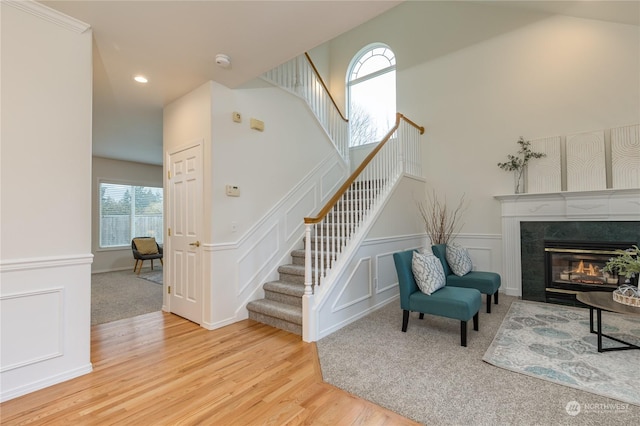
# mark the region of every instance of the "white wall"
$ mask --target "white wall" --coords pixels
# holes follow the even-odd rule
[[[92,161],[92,250],[94,256],[92,267],[92,273],[120,270],[133,269],[134,262],[130,246],[122,248],[99,248],[100,237],[99,232],[100,210],[100,195],[99,188],[100,182],[117,183],[140,186],[163,187],[163,170],[162,166],[110,159],[93,156]]]
[[[500,233],[500,205],[492,196],[513,192],[513,175],[501,170],[495,164],[517,150],[516,140],[521,135],[528,139],[602,129],[637,123],[640,117],[639,56],[639,33],[637,27],[563,17],[554,17],[401,73],[399,92],[414,94],[402,102],[408,110],[423,108],[422,119],[427,125],[430,142],[434,149],[427,149],[423,157],[424,170],[432,184],[446,192],[464,192],[469,195],[470,207],[465,217],[465,232]],[[411,91],[410,86],[423,82],[418,90]],[[454,172],[472,169],[473,173]]]
[[[204,315],[202,326],[213,329],[248,317],[245,306],[248,301],[262,297],[262,286],[265,282],[277,278],[277,266],[287,263],[290,251],[299,246],[303,233],[303,218],[317,211],[340,180],[346,177],[348,170],[303,101],[299,98],[260,80],[256,80],[240,88],[233,90],[214,82],[209,82],[167,106],[164,112],[164,153],[197,140],[203,143],[205,177],[204,181],[205,229],[203,236]],[[240,197],[228,197],[225,193],[225,184],[240,186]],[[251,117],[264,121],[264,133],[249,128]],[[232,122],[233,111],[241,113],[242,123]]]
[[[0,270],[2,285],[0,292],[1,330],[1,363],[2,401],[90,372],[90,283],[91,245],[91,197],[92,35],[88,26],[52,11],[35,2],[1,3],[2,58],[1,129],[1,257]]]
[[[423,167],[428,185],[455,200],[464,192],[471,204],[464,217],[463,233],[487,235],[492,238],[500,234],[500,205],[492,196],[513,192],[511,174],[501,170],[495,165],[517,150],[516,140],[521,135],[528,139],[602,129],[638,123],[640,115],[640,33],[637,26],[562,16],[552,16],[520,9],[456,2],[406,2],[387,13],[331,41],[331,89],[335,96],[344,102],[344,76],[350,59],[364,45],[377,40],[390,45],[397,55],[397,109],[426,128]]]
[[[318,72],[325,83],[328,84],[329,80],[330,70],[330,55],[331,53],[329,43],[325,43],[312,49],[307,52]]]
[[[305,176],[323,159],[336,149],[326,137],[317,121],[302,100],[261,80],[255,80],[238,89],[232,90],[214,83],[213,102],[212,186],[213,212],[213,243],[237,242],[262,216],[291,190],[293,185]],[[241,191],[241,197],[227,197],[223,191],[226,184],[238,185]],[[252,117],[261,120],[266,124],[264,132],[249,129],[249,122]],[[240,112],[243,118],[242,124],[231,122],[232,111]],[[230,228],[233,221],[237,227],[236,233]]]

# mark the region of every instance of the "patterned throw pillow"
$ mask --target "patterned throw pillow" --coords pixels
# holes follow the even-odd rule
[[[466,248],[459,246],[456,244],[452,244],[446,246],[446,259],[453,273],[458,276],[464,276],[472,270],[473,266],[471,259]]]
[[[425,255],[414,251],[412,261],[412,270],[417,284],[421,291],[428,295],[445,286],[445,278],[443,266],[439,259],[434,254],[429,254]]]

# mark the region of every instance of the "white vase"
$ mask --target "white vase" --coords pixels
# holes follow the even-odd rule
[[[514,190],[515,194],[525,193],[525,183],[524,185],[525,168],[523,168],[518,170],[514,170]]]

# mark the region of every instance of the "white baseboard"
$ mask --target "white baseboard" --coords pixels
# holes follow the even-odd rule
[[[87,364],[87,365],[58,374],[12,389],[7,390],[3,389],[0,395],[0,402],[4,402],[35,391],[87,374],[92,372],[92,363]]]

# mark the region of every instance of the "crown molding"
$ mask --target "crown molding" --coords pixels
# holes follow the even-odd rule
[[[4,0],[1,2],[42,19],[53,23],[80,34],[85,32],[91,28],[90,25],[62,13],[33,0]]]

